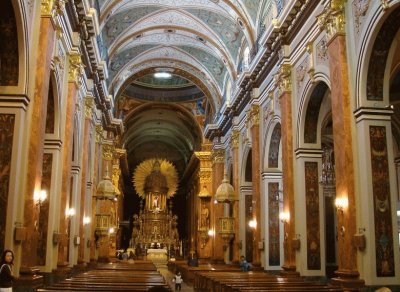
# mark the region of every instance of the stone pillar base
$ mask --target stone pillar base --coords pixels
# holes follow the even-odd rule
[[[42,287],[44,283],[44,281],[43,276],[37,274],[41,271],[39,269],[32,267],[21,267],[20,272],[20,276],[17,280],[15,284],[15,287],[13,291],[18,291],[16,292],[23,291],[29,292],[33,291],[36,291],[36,289]]]
[[[359,274],[357,271],[343,270],[339,270],[334,272],[338,276],[336,277],[331,279],[330,283],[334,286],[338,286],[346,289],[344,290],[346,291],[358,291],[365,286],[365,284],[364,280],[360,279],[359,278]]]
[[[69,267],[68,266],[68,262],[64,262],[66,263],[59,263],[57,264],[57,268],[51,272],[53,273],[55,282],[59,282],[71,276],[72,269]]]
[[[99,256],[97,262],[100,263],[108,263],[110,262],[110,258],[106,256]]]
[[[87,271],[87,266],[86,262],[82,261],[79,261],[78,259],[78,263],[72,268],[72,272],[74,275],[77,274],[82,273],[86,271]]]
[[[92,258],[88,264],[88,268],[91,269],[95,269],[97,266],[97,260],[93,259]]]
[[[299,277],[300,275],[300,273],[296,271],[296,266],[291,266],[286,265],[282,266],[283,271],[280,271],[280,275],[287,277]]]

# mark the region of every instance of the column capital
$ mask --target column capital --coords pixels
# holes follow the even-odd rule
[[[120,157],[124,156],[125,154],[126,156],[126,149],[120,148],[114,148],[113,157],[114,159],[113,164],[115,165],[119,165],[119,161]]]
[[[248,113],[248,117],[247,117],[249,124],[250,128],[254,126],[258,126],[260,122],[260,106],[255,104],[256,105],[252,105],[249,112]]]
[[[92,96],[88,96],[84,98],[85,104],[85,118],[90,119],[92,118],[92,110],[94,106],[94,98]]]
[[[52,17],[63,13],[65,6],[65,2],[66,4],[67,0],[41,0],[41,16],[44,17]]]
[[[97,124],[96,127],[96,142],[101,143],[102,141],[103,135],[103,131],[104,131],[102,126],[101,124]]]
[[[212,157],[213,163],[223,163],[225,160],[225,149],[213,149],[212,153]]]
[[[291,92],[292,90],[292,83],[291,79],[292,67],[290,64],[283,63],[279,68],[278,72],[274,77],[276,85],[279,91],[279,96],[280,96],[285,92]]]
[[[345,35],[345,6],[348,0],[331,0],[330,3],[318,17],[318,22],[321,30],[325,30],[327,35],[328,43],[332,41],[337,35]]]
[[[81,54],[77,53],[71,53],[69,57],[68,77],[68,81],[71,82],[75,82],[79,88],[81,84],[80,78],[82,74],[83,67],[81,58]]]
[[[238,130],[233,130],[231,136],[230,144],[231,148],[237,148],[239,147],[240,131]]]
[[[112,144],[104,143],[103,145],[102,143],[102,148],[103,158],[104,160],[111,161],[113,159],[113,155],[115,148],[116,147]]]

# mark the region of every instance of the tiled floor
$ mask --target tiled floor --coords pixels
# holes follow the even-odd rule
[[[175,283],[172,282],[172,281],[174,274],[167,269],[167,267],[158,267],[158,269],[160,272],[165,278],[169,286],[171,287],[172,291],[175,291]],[[194,290],[192,287],[183,282],[181,291],[184,292],[193,292]]]

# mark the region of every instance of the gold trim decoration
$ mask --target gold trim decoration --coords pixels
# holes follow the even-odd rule
[[[212,157],[213,163],[223,163],[225,160],[225,149],[214,149],[212,153]]]
[[[103,154],[103,159],[106,160],[111,161],[113,158],[114,149],[115,149],[114,145],[107,144],[103,144],[102,146]]]
[[[198,174],[199,179],[201,184],[211,183],[212,181],[212,169],[210,168],[200,168],[200,170]]]
[[[200,161],[204,161],[211,160],[211,153],[212,155],[211,151],[196,151],[194,152],[196,156]]]
[[[231,148],[238,148],[239,146],[240,131],[236,130],[233,130],[231,136],[230,144]]]
[[[254,126],[259,125],[260,121],[260,106],[258,105],[252,105],[249,113],[249,117],[252,124],[252,126]]]
[[[328,44],[332,39],[338,35],[345,35],[345,5],[348,0],[331,0],[330,5],[324,9],[323,13],[318,16],[318,22],[321,30],[325,30],[328,38]]]
[[[161,174],[165,176],[167,182],[168,190],[167,194],[167,198],[170,198],[174,196],[178,188],[178,174],[176,169],[172,163],[166,160],[162,159],[163,160],[155,159],[148,159],[139,164],[136,168],[133,175],[133,182],[135,189],[140,198],[145,198],[145,193],[144,189],[146,178],[152,173],[154,163],[158,160],[160,164],[160,168]]]
[[[42,0],[41,3],[41,15],[44,16],[52,16],[52,14],[54,6],[54,0]]]
[[[282,64],[279,69],[278,73],[274,77],[276,85],[279,91],[279,96],[280,96],[285,92],[290,92],[292,91],[291,72],[291,65],[289,64]]]
[[[121,169],[120,169],[119,165],[113,165],[112,172],[112,181],[115,188],[116,194],[116,195],[120,195],[121,193],[119,189],[119,181],[121,173]]]
[[[103,128],[101,124],[97,124],[99,125],[96,125],[96,142],[98,143],[102,142],[103,134]]]
[[[113,164],[116,165],[120,165],[120,160],[119,162],[120,157],[124,156],[125,154],[126,156],[126,149],[120,148],[115,148],[114,151],[114,157]]]
[[[90,96],[89,96],[85,98],[85,118],[90,119],[92,118],[92,110],[94,106],[94,98]]]
[[[82,64],[81,55],[76,53],[74,53],[69,56],[68,79],[68,82],[75,82],[80,88],[81,84],[80,78],[83,72],[82,71]]]

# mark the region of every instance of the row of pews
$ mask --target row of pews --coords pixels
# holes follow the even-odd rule
[[[249,272],[229,271],[212,271],[208,272],[196,272],[194,278],[194,291],[201,292],[232,292],[247,291],[245,292],[278,291],[296,292],[305,291],[319,291],[323,292],[327,291],[334,292],[342,292],[342,288],[328,286],[326,285],[313,282],[308,282],[303,278],[298,276],[294,277],[275,275],[260,271]]]
[[[98,264],[96,269],[75,276],[71,278],[38,290],[43,292],[48,291],[121,291],[148,291],[150,288],[155,287],[164,288],[170,291],[170,289],[162,275],[157,271],[155,266],[150,261],[135,261],[134,265],[133,263],[121,262],[105,264]]]

